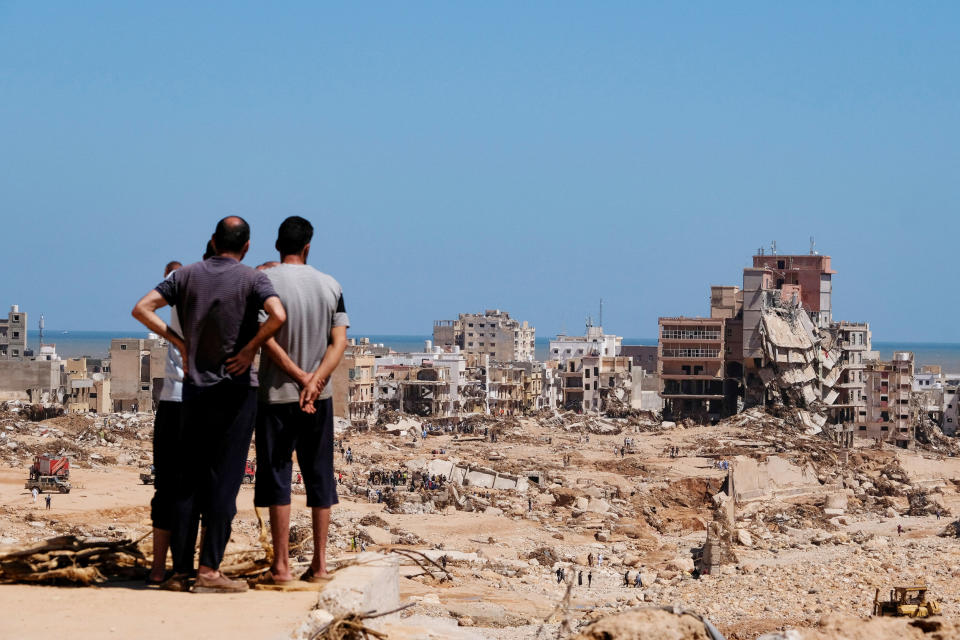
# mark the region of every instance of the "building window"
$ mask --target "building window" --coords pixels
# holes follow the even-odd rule
[[[141,388],[142,391],[147,391],[149,390],[149,386],[147,385],[142,385]]]
[[[126,350],[127,346],[126,344],[121,344],[120,347],[121,350]]]

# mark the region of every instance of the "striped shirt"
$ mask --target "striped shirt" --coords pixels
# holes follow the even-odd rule
[[[259,328],[258,313],[267,299],[277,295],[269,279],[264,274],[229,257],[215,256],[206,260],[182,267],[156,287],[167,303],[175,307],[186,345],[188,370],[184,382],[184,395],[226,380],[244,386],[257,386],[250,369],[236,376],[226,373],[225,362],[253,339]]]

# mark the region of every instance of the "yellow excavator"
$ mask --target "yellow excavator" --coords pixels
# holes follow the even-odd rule
[[[873,616],[889,616],[923,618],[941,614],[941,608],[938,602],[927,599],[927,592],[928,588],[924,585],[915,585],[913,586],[897,587],[890,589],[890,599],[886,601],[880,601],[880,588],[876,589],[873,611]]]

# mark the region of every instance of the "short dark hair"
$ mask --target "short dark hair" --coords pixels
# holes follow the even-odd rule
[[[170,262],[165,266],[164,273],[165,278],[172,271],[181,267],[182,267],[182,263],[175,260]]]
[[[279,227],[277,240],[275,246],[279,253],[283,256],[296,254],[302,251],[305,246],[310,243],[313,233],[313,227],[309,221],[299,216],[290,216],[283,221]]]
[[[242,218],[238,216],[229,216],[220,220],[217,225],[213,237],[213,242],[216,248],[217,253],[229,252],[234,253],[242,251],[244,247],[250,238],[250,228],[246,221]]]
[[[208,240],[206,244],[205,251],[202,257],[203,261],[215,255],[216,253],[212,241]]]

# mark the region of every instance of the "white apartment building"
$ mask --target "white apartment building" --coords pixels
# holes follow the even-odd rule
[[[604,334],[602,326],[594,326],[588,322],[584,336],[568,336],[561,333],[549,342],[549,359],[559,361],[561,365],[571,358],[581,358],[587,356],[614,357],[620,355],[623,338],[612,334]]]

